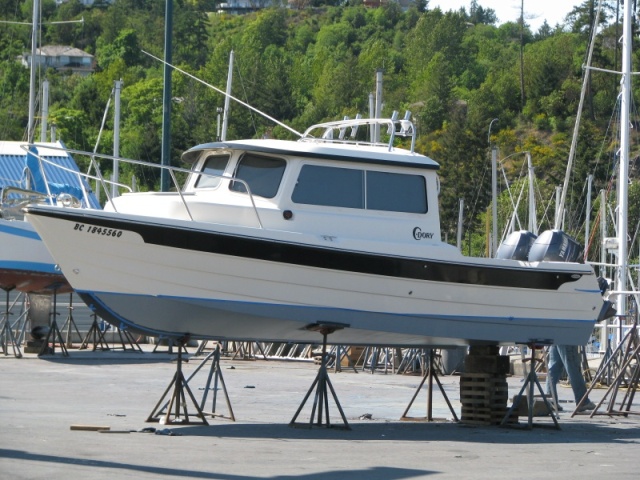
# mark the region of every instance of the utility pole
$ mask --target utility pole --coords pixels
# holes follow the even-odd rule
[[[170,166],[171,160],[171,96],[172,88],[171,84],[172,42],[172,34],[173,0],[166,0],[165,20],[164,57],[164,75],[163,98],[162,148],[161,151],[161,165],[166,166]],[[161,191],[165,192],[169,190],[169,174],[166,168],[161,168]]]
[[[524,56],[523,52],[524,48],[524,0],[521,0],[520,30],[520,78],[521,100],[521,105],[524,109],[526,99],[525,98],[524,75]]]

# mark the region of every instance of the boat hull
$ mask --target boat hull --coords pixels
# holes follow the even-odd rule
[[[0,219],[0,245],[2,245],[2,253],[0,257],[0,288],[7,290],[15,289],[19,291],[30,293],[51,293],[55,291],[61,293],[71,291],[71,287],[48,251],[44,243],[31,224],[25,221]]]
[[[27,217],[37,229],[77,293],[107,321],[157,335],[177,336],[189,335],[193,338],[299,342],[304,343],[319,341],[319,334],[306,328],[316,324],[337,324],[341,327],[329,337],[334,344],[406,346],[534,343],[584,344],[591,333],[602,302],[592,270],[587,266],[569,267],[559,264],[556,271],[512,266],[517,263],[502,262],[500,268],[442,264],[432,260],[410,258],[402,259],[381,254],[343,251],[260,238],[256,229],[248,236],[226,234],[210,225],[199,231],[190,222],[154,223],[152,219],[105,212],[89,214],[46,207],[29,207]],[[524,277],[535,279],[526,284]]]

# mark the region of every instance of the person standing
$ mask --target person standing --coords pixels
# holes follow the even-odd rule
[[[552,398],[558,400],[557,391],[557,385],[563,370],[566,369],[567,373],[574,395],[576,406],[587,393],[587,389],[581,369],[581,357],[577,346],[569,345],[551,345],[549,349],[547,379],[546,386],[547,394],[553,394]],[[580,412],[591,411],[597,406],[587,398],[577,411]],[[563,410],[558,404],[558,411]]]

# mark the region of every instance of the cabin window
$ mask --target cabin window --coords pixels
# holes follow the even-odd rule
[[[202,171],[205,175],[200,174],[195,184],[195,188],[216,188],[220,183],[221,177],[227,165],[229,159],[229,155],[210,155],[205,161]]]
[[[425,179],[423,176],[372,171],[366,171],[367,209],[376,210],[425,214],[427,210],[426,190]]]
[[[235,177],[242,180],[247,183],[252,195],[259,196],[266,198],[272,198],[276,195],[283,176],[286,164],[285,160],[277,158],[257,155],[250,153],[245,153],[240,160],[237,167]],[[246,193],[246,189],[243,183],[233,181],[230,185],[230,189],[234,191]]]
[[[363,172],[355,169],[325,167],[312,165],[303,165],[292,195],[292,201],[296,203],[329,206],[353,208],[364,208],[364,191]]]
[[[393,173],[311,165],[304,165],[301,170],[292,195],[292,202],[304,204],[411,213],[427,213],[426,187],[425,178],[420,175]]]

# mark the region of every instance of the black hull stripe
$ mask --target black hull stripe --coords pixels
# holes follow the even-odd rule
[[[51,217],[108,228],[135,232],[141,235],[145,243],[174,248],[319,268],[400,278],[450,283],[546,290],[556,290],[563,284],[576,281],[581,277],[581,273],[557,271],[542,271],[531,268],[512,268],[451,263],[341,250],[248,237],[230,235],[212,231],[197,230],[175,226],[140,223],[121,218],[92,217],[81,212],[71,212],[67,210],[39,210],[35,207],[27,209],[30,214]]]

